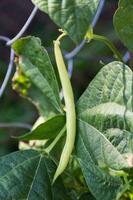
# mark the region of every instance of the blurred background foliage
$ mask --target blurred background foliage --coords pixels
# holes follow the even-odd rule
[[[12,90],[11,84],[11,80],[13,75],[15,71],[15,64],[14,66],[11,77],[4,93],[4,94],[0,100],[0,155],[3,155],[13,151],[17,150],[18,146],[16,141],[10,136],[15,135],[19,135],[26,132],[27,130],[23,128],[2,128],[1,125],[6,122],[7,123],[20,123],[33,124],[38,116],[36,109],[34,108],[32,104],[23,98],[20,97],[16,92]],[[74,58],[74,70],[72,78],[72,82],[74,90],[75,96],[76,101],[83,92],[89,83],[104,64],[114,60],[112,53],[103,43],[97,42],[92,41],[91,43],[85,45],[78,55]],[[0,35],[6,36],[10,38],[14,37],[22,27],[33,9],[33,5],[30,0],[11,0],[0,0]],[[50,20],[48,16],[40,11],[38,11],[35,17],[30,26],[24,35],[33,35],[41,38],[43,44],[47,49],[55,67],[55,63],[53,55],[53,40],[57,37],[58,33],[58,27]],[[119,40],[114,30],[113,23],[113,15],[117,7],[118,0],[106,0],[105,5],[99,20],[94,30],[95,33],[107,36],[107,37],[113,41],[113,42],[121,52],[123,54],[127,51],[122,45]],[[0,41],[0,86],[5,75],[7,68],[9,57],[9,48],[5,46],[4,42]],[[76,46],[69,38],[65,38],[62,45],[63,49],[69,52]]]

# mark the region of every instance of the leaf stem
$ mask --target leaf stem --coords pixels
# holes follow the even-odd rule
[[[46,153],[48,153],[49,155],[50,152],[60,139],[63,135],[66,130],[66,124],[59,133],[51,144],[45,149]]]
[[[86,39],[90,40],[88,41],[92,40],[96,40],[104,43],[108,46],[115,56],[119,61],[123,62],[123,59],[120,53],[114,45],[107,37],[95,34],[93,34],[93,30],[90,26],[90,28],[87,34],[86,35]]]
[[[61,29],[58,30],[63,33],[58,37],[56,41],[60,41],[63,37],[67,35],[67,32]]]
[[[120,53],[114,45],[107,37],[99,35],[93,34],[93,38],[92,39],[103,42],[104,43],[109,47],[119,61],[123,61],[122,57]]]

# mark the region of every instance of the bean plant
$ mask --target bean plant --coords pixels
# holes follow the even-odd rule
[[[107,38],[94,32],[91,21],[94,17],[99,5],[99,0],[49,0],[32,0],[33,4],[49,16],[52,21],[59,26],[59,37],[53,41],[54,53],[56,66],[53,66],[48,53],[41,43],[39,38],[32,36],[23,37],[14,42],[12,46],[16,56],[15,60],[16,66],[16,70],[12,82],[12,87],[23,97],[29,100],[37,109],[39,117],[33,126],[31,131],[15,138],[19,144],[19,151],[10,154],[0,158],[0,200],[105,200],[133,200],[133,74],[129,66],[124,63],[122,55],[112,42]],[[73,90],[65,62],[64,53],[62,46],[62,41],[67,37],[77,45],[84,41],[88,46],[94,39],[103,42],[112,52],[112,58],[114,61],[103,66],[88,86],[77,102],[75,102]],[[113,22],[116,33],[127,50],[133,52],[133,0],[119,0],[118,8],[115,13],[113,18]],[[63,93],[63,98],[61,98],[61,89]]]

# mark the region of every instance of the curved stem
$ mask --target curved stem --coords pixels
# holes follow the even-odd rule
[[[104,43],[109,47],[119,61],[123,61],[122,57],[120,53],[114,45],[107,37],[99,35],[93,34],[93,38],[92,39],[103,42]]]
[[[63,135],[66,129],[66,125],[65,125],[60,132],[56,137],[52,143],[44,150],[49,154],[50,152],[60,139]]]
[[[63,37],[67,35],[67,32],[62,30],[63,29],[59,29],[60,32],[62,32],[61,36],[60,34],[59,36],[56,40],[55,43],[57,40],[60,44],[60,41]]]

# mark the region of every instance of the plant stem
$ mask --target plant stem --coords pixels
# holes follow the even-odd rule
[[[107,37],[94,34],[93,33],[93,38],[92,39],[103,42],[104,43],[109,47],[119,61],[123,61],[122,57],[120,53],[114,45]]]
[[[59,41],[60,43],[60,41],[64,36],[68,35],[66,31],[64,31],[61,29],[58,30],[63,33],[58,37],[56,41]]]
[[[59,140],[63,135],[66,129],[66,125],[65,125],[60,132],[56,137],[52,143],[44,150],[49,154],[50,152],[57,143]]]

